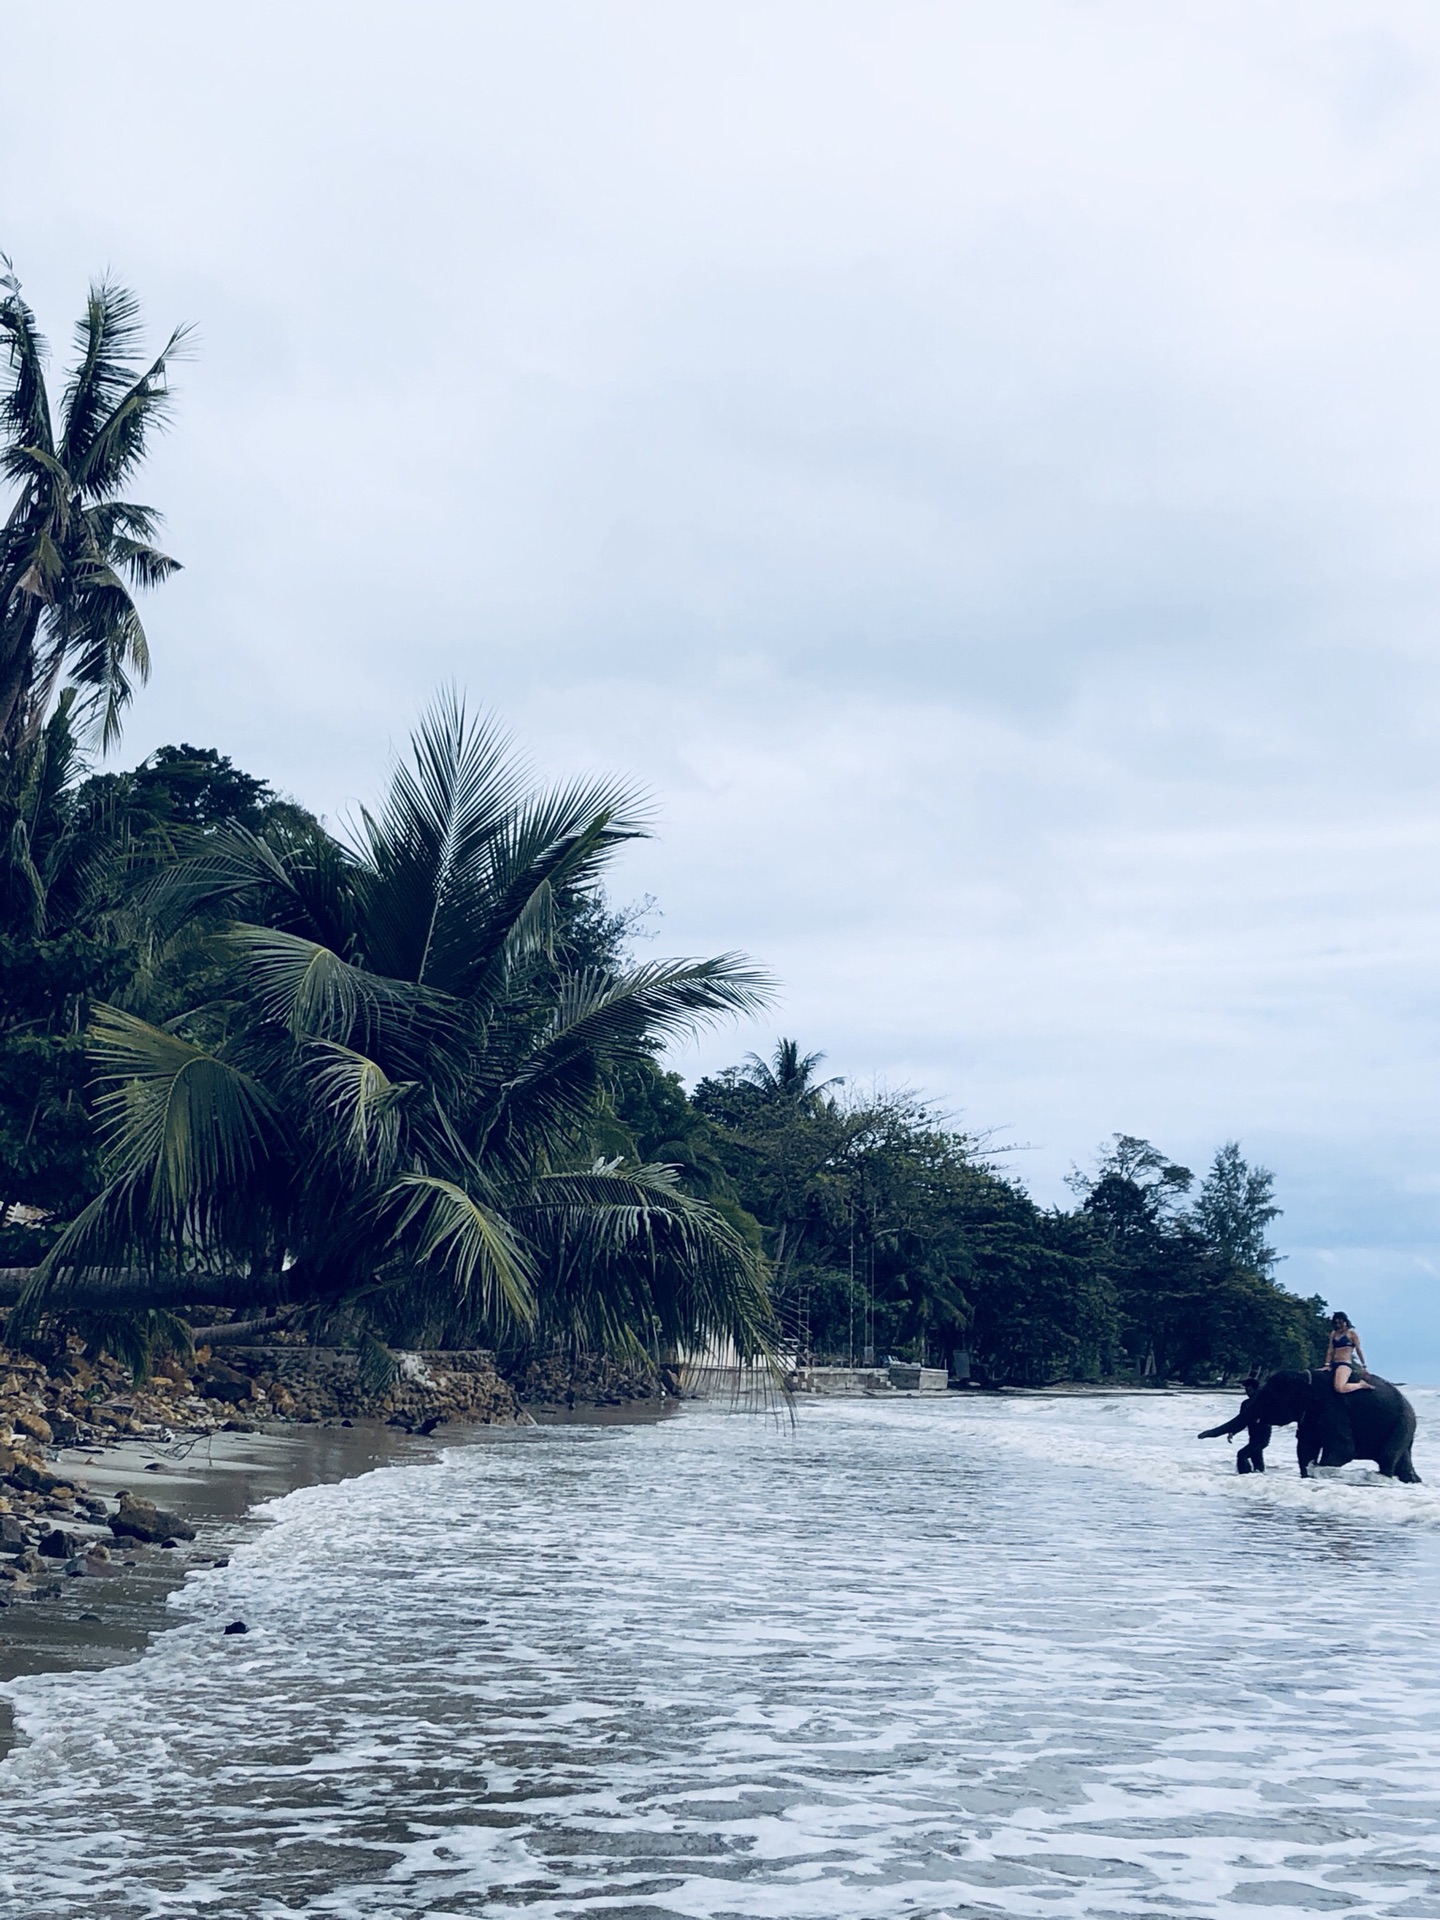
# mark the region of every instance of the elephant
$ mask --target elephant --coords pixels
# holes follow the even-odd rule
[[[1372,1390],[1339,1396],[1327,1371],[1275,1372],[1262,1384],[1256,1379],[1246,1380],[1247,1395],[1234,1419],[1202,1432],[1199,1438],[1231,1437],[1248,1427],[1248,1442],[1237,1452],[1237,1472],[1265,1472],[1264,1453],[1275,1426],[1297,1424],[1297,1457],[1301,1478],[1309,1477],[1313,1465],[1339,1467],[1357,1458],[1373,1460],[1382,1474],[1412,1485],[1421,1480],[1410,1457],[1416,1423],[1413,1407],[1393,1384],[1367,1372]]]

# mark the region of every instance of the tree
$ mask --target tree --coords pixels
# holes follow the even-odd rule
[[[82,802],[77,791],[83,766],[72,727],[73,690],[66,690],[41,735],[24,755],[25,779],[11,794],[11,830],[0,872],[0,1264],[33,1258],[46,1244],[39,1215],[72,1215],[94,1194],[99,1182],[98,1155],[85,1097],[89,1073],[83,1034],[91,997],[123,991],[138,961],[133,929],[115,909],[123,854],[117,822],[107,808]],[[29,1210],[27,1226],[18,1232],[6,1222],[17,1205]]]
[[[17,493],[0,533],[0,774],[37,740],[63,674],[69,673],[105,746],[114,744],[135,680],[147,677],[150,653],[132,590],[157,585],[173,573],[179,564],[152,544],[160,518],[154,510],[119,497],[142,463],[149,441],[169,412],[168,370],[186,338],[178,329],[148,365],[137,358],[141,337],[138,303],[129,291],[106,280],[93,285],[76,333],[76,355],[57,417],[45,381],[46,345],[7,260],[0,281],[0,332],[8,357],[8,381],[0,392],[0,471]]]
[[[211,943],[215,916],[191,915],[169,940],[159,940],[136,899],[137,884],[232,820],[256,829],[309,822],[309,816],[213,749],[161,748],[133,771],[90,775],[75,732],[76,689],[66,688],[37,740],[22,755],[26,778],[12,793],[8,857],[0,866],[0,1264],[32,1265],[54,1237],[49,1222],[70,1219],[93,1198],[101,1183],[98,1145],[87,1099],[91,1073],[84,1031],[95,1000],[112,1000],[161,1023],[210,991],[217,980]],[[23,1231],[4,1224],[17,1205],[26,1210]]]
[[[1101,1156],[1095,1175],[1076,1174],[1071,1182],[1083,1196],[1083,1210],[1101,1234],[1101,1258],[1114,1285],[1121,1343],[1141,1374],[1209,1381],[1252,1370],[1311,1364],[1315,1348],[1316,1306],[1279,1288],[1267,1271],[1276,1257],[1263,1236],[1279,1210],[1273,1203],[1273,1177],[1263,1168],[1250,1169],[1233,1141],[1220,1148],[1193,1207],[1184,1206],[1194,1175],[1141,1138],[1119,1134]]]
[[[449,698],[425,720],[379,814],[364,813],[354,845],[344,847],[319,828],[220,829],[155,881],[149,903],[163,930],[200,911],[233,915],[223,939],[223,989],[162,1028],[114,1006],[96,1010],[91,1051],[102,1080],[107,1182],[60,1239],[30,1293],[31,1313],[82,1304],[290,1306],[361,1334],[421,1345],[543,1323],[636,1351],[721,1340],[750,1355],[774,1350],[763,1261],[718,1212],[687,1193],[670,1169],[592,1157],[588,1143],[595,1112],[625,1070],[647,1061],[664,1037],[761,1003],[766,982],[737,958],[571,967],[563,902],[592,894],[613,851],[645,830],[633,797],[606,783],[533,792],[502,736]]]
[[[1250,1167],[1241,1155],[1238,1143],[1231,1140],[1218,1149],[1193,1208],[1194,1222],[1213,1248],[1232,1266],[1265,1275],[1276,1265],[1277,1253],[1266,1241],[1267,1228],[1283,1211],[1273,1202],[1274,1176],[1266,1167]]]
[[[700,1083],[692,1097],[738,1201],[759,1222],[774,1265],[776,1300],[797,1345],[833,1360],[853,1360],[870,1348],[946,1358],[968,1348],[977,1367],[994,1378],[1030,1381],[1103,1371],[1115,1341],[1110,1283],[1096,1265],[1097,1238],[1086,1221],[1041,1213],[1020,1185],[997,1172],[972,1138],[949,1127],[912,1094],[890,1091],[854,1098],[830,1091],[844,1082],[815,1080],[821,1056],[782,1040],[771,1062],[749,1061]]]

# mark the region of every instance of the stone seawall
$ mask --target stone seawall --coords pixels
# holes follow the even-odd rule
[[[201,1370],[197,1384],[205,1395],[230,1401],[238,1411],[288,1419],[381,1418],[412,1427],[452,1419],[483,1424],[513,1421],[521,1415],[515,1390],[498,1374],[493,1354],[482,1350],[398,1352],[392,1383],[380,1389],[368,1378],[362,1357],[353,1350],[292,1345],[276,1346],[227,1346],[213,1354]]]

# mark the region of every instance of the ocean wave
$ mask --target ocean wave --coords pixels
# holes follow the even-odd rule
[[[1429,1489],[1234,1476],[1225,1448],[1192,1437],[1221,1416],[1203,1397],[945,1400],[806,1405],[795,1428],[700,1407],[652,1428],[537,1433],[287,1496],[229,1566],[193,1576],[175,1598],[176,1626],[127,1669],[26,1679],[9,1688],[26,1739],[0,1771],[0,1909],[6,1920],[340,1916],[347,1920],[687,1915],[693,1920],[851,1920],[1232,1917],[1237,1906],[1416,1919],[1440,1911],[1440,1569]]]

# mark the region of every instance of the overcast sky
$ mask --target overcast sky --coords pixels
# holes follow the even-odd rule
[[[654,793],[662,833],[625,862],[619,896],[656,895],[656,951],[750,950],[784,979],[775,1016],[679,1058],[688,1075],[792,1032],[855,1082],[906,1083],[1025,1148],[1012,1162],[1043,1200],[1116,1129],[1144,1134],[1197,1168],[1229,1136],[1278,1173],[1285,1282],[1347,1307],[1384,1372],[1440,1377],[1440,1170],[1436,1160],[1437,950],[1440,946],[1440,10],[1401,0],[1032,4],[421,0],[45,7],[0,0],[8,76],[0,125],[0,241],[59,347],[97,270],[135,286],[156,326],[197,324],[175,429],[145,477],[185,571],[148,609],[156,675],[129,722],[125,763],[169,739],[216,746],[333,818],[374,793],[419,707],[448,678],[503,714],[543,770],[623,769]]]

